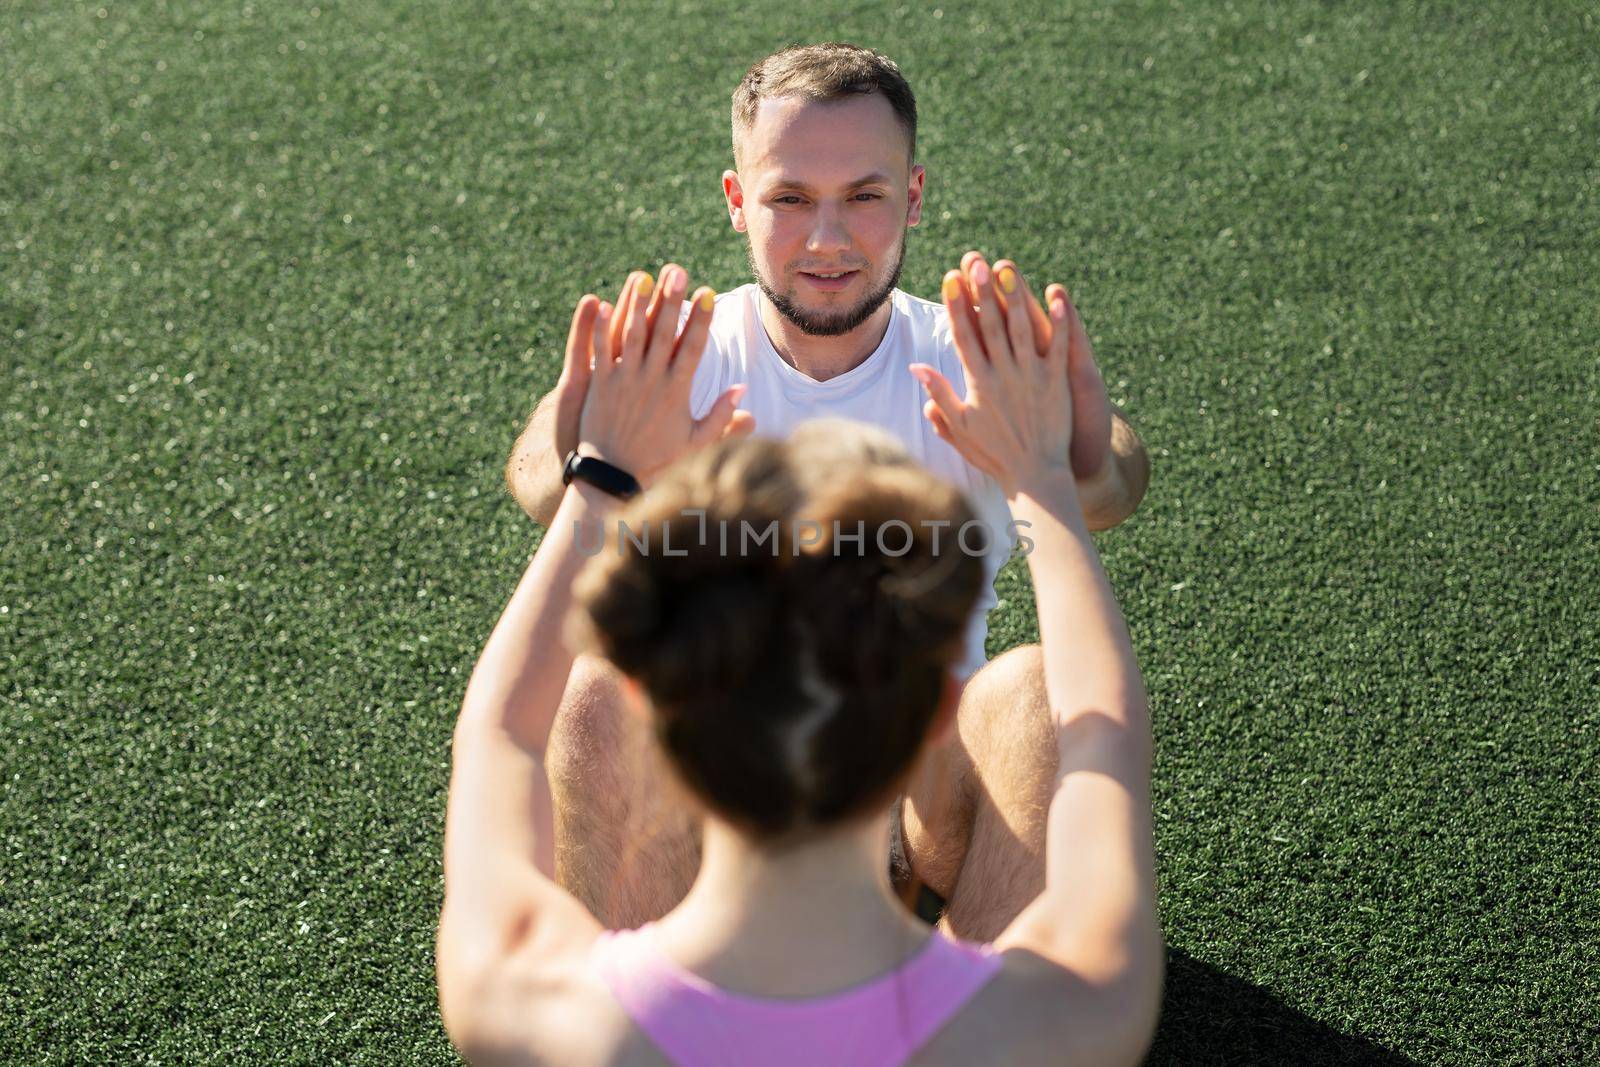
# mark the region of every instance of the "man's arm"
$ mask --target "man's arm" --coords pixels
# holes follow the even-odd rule
[[[565,455],[559,453],[556,438],[557,411],[561,405],[562,385],[558,383],[537,405],[526,427],[516,441],[505,470],[506,484],[520,507],[535,521],[548,526],[557,510],[565,490],[560,476]]]
[[[1112,420],[1109,451],[1098,475],[1078,480],[1077,487],[1089,531],[1096,532],[1111,529],[1125,520],[1137,510],[1148,488],[1151,470],[1149,457],[1141,439],[1121,411],[1111,404]]]

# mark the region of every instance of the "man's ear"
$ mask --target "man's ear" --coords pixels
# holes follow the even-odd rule
[[[733,228],[739,232],[746,232],[746,225],[743,190],[737,172],[731,169],[723,171],[722,184]]]
[[[912,167],[908,189],[907,226],[916,226],[920,220],[923,203],[923,192],[926,172],[923,165],[917,164]]]

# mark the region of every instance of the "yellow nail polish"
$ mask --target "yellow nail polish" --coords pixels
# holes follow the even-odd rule
[[[953,271],[945,276],[942,286],[942,295],[947,300],[958,300],[961,294],[960,279]]]
[[[701,308],[706,311],[713,311],[715,303],[715,293],[708,291],[702,294],[699,303]]]
[[[998,273],[998,279],[1003,292],[1010,294],[1015,290],[1017,282],[1017,277],[1015,271],[1008,266],[1001,269]]]
[[[638,294],[643,297],[649,297],[653,291],[654,283],[652,277],[647,273],[645,273],[636,287]]]

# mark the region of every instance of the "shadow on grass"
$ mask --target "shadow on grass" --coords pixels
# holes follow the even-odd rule
[[[1418,1062],[1360,1037],[1346,1034],[1288,1007],[1261,988],[1224,973],[1180,951],[1169,951],[1161,1023],[1146,1064],[1158,1067],[1162,1065],[1249,1064],[1374,1065],[1381,1067],[1416,1067]]]

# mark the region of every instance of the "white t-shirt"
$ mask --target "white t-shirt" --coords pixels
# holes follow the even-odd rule
[[[986,579],[966,635],[966,651],[959,669],[965,679],[986,663],[987,613],[997,602],[993,581],[1017,542],[1004,492],[993,478],[970,465],[954,448],[938,437],[922,410],[927,395],[906,367],[918,361],[937,368],[964,398],[965,380],[943,305],[893,290],[891,322],[878,348],[858,367],[821,383],[799,372],[780,357],[767,334],[759,314],[761,292],[754,282],[718,295],[707,346],[692,386],[691,409],[695,418],[702,418],[726,390],[741,383],[749,386],[738,406],[754,415],[757,435],[782,438],[806,418],[845,417],[876,425],[894,434],[920,463],[964,492],[989,532],[985,566]],[[976,549],[983,541],[982,531],[972,531],[967,543]]]

